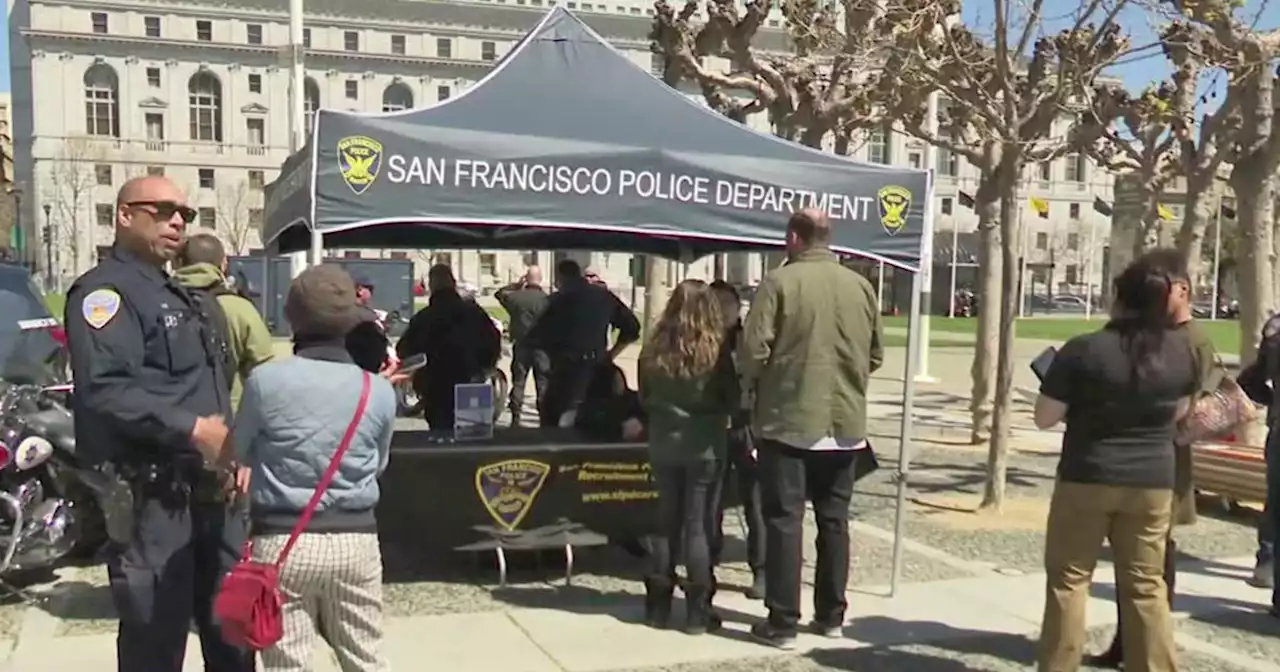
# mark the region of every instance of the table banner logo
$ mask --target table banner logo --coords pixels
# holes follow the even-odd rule
[[[475,481],[477,493],[486,509],[494,520],[508,531],[515,530],[530,511],[551,470],[550,464],[524,459],[513,459],[481,466],[476,471]]]
[[[911,191],[904,187],[896,185],[889,185],[880,189],[877,193],[882,226],[886,233],[890,235],[895,235],[905,228],[912,200]]]
[[[381,168],[383,152],[383,144],[367,136],[350,136],[341,139],[337,144],[340,171],[343,179],[356,195],[363,194],[375,181]]]

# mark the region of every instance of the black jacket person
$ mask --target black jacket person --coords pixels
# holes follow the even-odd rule
[[[607,288],[589,283],[583,276],[580,265],[572,259],[559,262],[556,271],[556,281],[559,291],[550,298],[547,308],[524,339],[529,347],[547,352],[551,367],[547,388],[540,403],[539,413],[542,426],[556,426],[564,413],[576,409],[584,396],[597,363],[614,359],[624,348],[640,339],[640,324],[634,314]],[[620,332],[611,348],[607,342],[612,329]]]
[[[459,294],[451,271],[448,266],[438,265],[429,270],[428,277],[431,293],[427,307],[415,314],[397,345],[397,353],[401,359],[417,354],[426,354],[428,364],[414,376],[413,384],[422,401],[426,419],[433,430],[452,430],[454,423],[454,385],[483,381],[488,372],[494,368],[501,355],[501,337],[488,315],[477,303]]]
[[[545,352],[528,347],[525,338],[546,309],[549,299],[547,292],[541,287],[541,272],[538,267],[532,266],[527,269],[525,277],[519,282],[499,289],[494,296],[509,315],[509,331],[513,345],[511,368],[511,386],[508,404],[511,414],[511,426],[518,426],[525,396],[525,384],[529,374],[533,375],[536,395],[536,399],[540,401],[544,392],[549,369],[549,363]]]

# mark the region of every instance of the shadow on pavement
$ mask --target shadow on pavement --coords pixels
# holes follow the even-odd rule
[[[940,622],[924,621],[907,621],[876,616],[856,620],[846,627],[844,635],[856,641],[870,643],[869,647],[854,649],[818,649],[806,655],[815,662],[831,668],[862,672],[869,670],[921,670],[946,672],[989,669],[985,667],[975,667],[966,662],[917,651],[903,651],[897,649],[907,645],[933,648],[967,656],[996,658],[1030,668],[1035,662],[1035,642],[1026,636],[956,628]]]

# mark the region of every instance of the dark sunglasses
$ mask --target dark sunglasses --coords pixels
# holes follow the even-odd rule
[[[125,203],[126,207],[142,209],[158,220],[170,221],[175,213],[182,217],[183,222],[189,224],[197,218],[197,211],[193,208],[170,201],[133,201]]]

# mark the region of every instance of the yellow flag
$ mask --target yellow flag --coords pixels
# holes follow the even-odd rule
[[[1175,217],[1174,213],[1169,208],[1162,204],[1157,204],[1157,212],[1159,219],[1166,221],[1172,221]]]
[[[1050,206],[1047,200],[1034,197],[1029,198],[1031,209],[1037,213],[1039,217],[1047,219],[1049,215]]]

